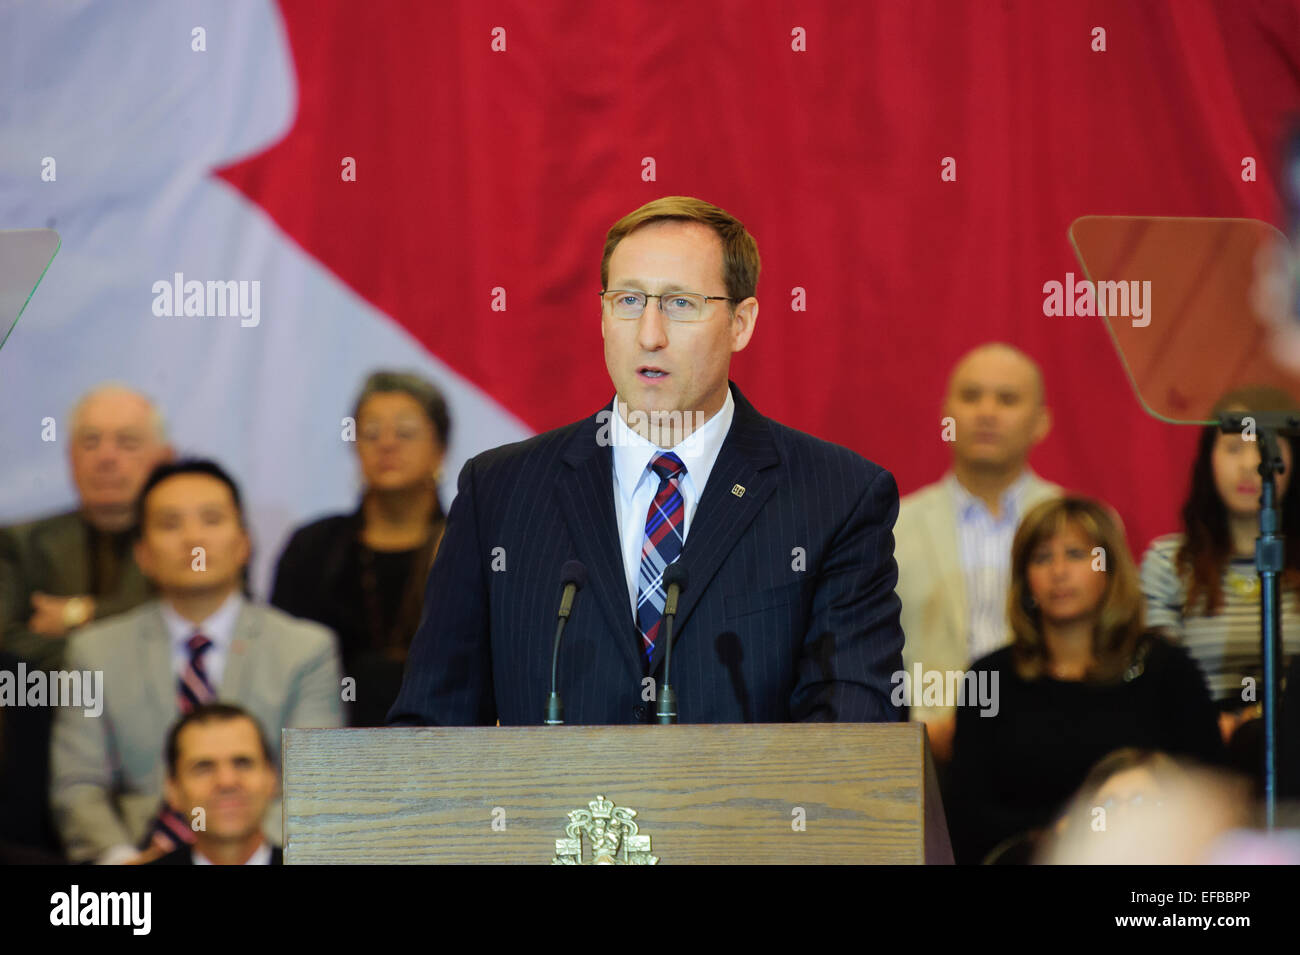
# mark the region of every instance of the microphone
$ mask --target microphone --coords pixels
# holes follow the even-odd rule
[[[663,618],[665,646],[663,683],[659,694],[657,706],[657,722],[661,725],[671,725],[677,723],[676,701],[675,694],[670,685],[670,670],[673,639],[673,624],[677,610],[680,593],[686,589],[688,578],[686,567],[679,560],[667,565],[662,578],[666,589],[666,597]]]
[[[551,688],[544,721],[545,725],[562,725],[562,703],[557,691],[558,661],[563,630],[571,612],[575,594],[586,584],[587,572],[585,567],[579,560],[569,560],[562,566],[561,581],[563,590],[554,639],[551,672]]]

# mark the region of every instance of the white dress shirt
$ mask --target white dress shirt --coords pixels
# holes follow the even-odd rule
[[[616,395],[612,410],[610,438],[613,448],[613,481],[616,523],[619,530],[630,608],[635,620],[642,553],[647,515],[659,486],[659,477],[649,467],[654,457],[665,452],[631,429],[618,410],[619,401]],[[680,458],[687,470],[678,483],[684,504],[683,543],[686,538],[702,493],[734,417],[735,405],[729,387],[723,407],[706,422],[670,450]]]
[[[984,501],[966,490],[951,471],[947,476],[955,499],[960,559],[967,591],[968,645],[972,662],[1006,645],[1011,640],[1006,605],[1009,584],[1011,545],[1021,517],[1030,473],[1027,468],[999,497],[999,517],[994,518]]]
[[[236,621],[244,604],[244,597],[237,591],[230,595],[214,613],[198,625],[179,615],[164,599],[161,603],[160,609],[170,637],[173,674],[178,680],[191,659],[187,644],[196,629],[214,643],[201,659],[214,692],[220,688],[222,676],[233,638]],[[114,865],[131,860],[140,852],[134,846],[118,845],[106,850],[97,860],[98,864]],[[211,864],[206,860],[200,861],[199,853],[195,852],[195,864]],[[267,862],[261,864],[269,864],[270,851],[267,847]]]
[[[270,865],[272,861],[272,848],[268,842],[263,841],[250,857],[243,865]],[[215,865],[212,861],[202,854],[197,848],[192,848],[192,855],[193,865]]]
[[[171,639],[173,671],[178,680],[191,659],[187,643],[196,630],[212,641],[212,647],[202,656],[202,662],[209,681],[214,691],[219,689],[233,639],[236,622],[245,600],[239,592],[235,590],[212,615],[197,625],[181,616],[164,600],[161,605],[161,611]]]

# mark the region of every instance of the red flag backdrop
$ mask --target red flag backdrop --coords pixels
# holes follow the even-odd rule
[[[1192,434],[1144,418],[1098,319],[1044,317],[1043,284],[1077,268],[1065,233],[1079,214],[1254,216],[1279,223],[1276,148],[1285,118],[1300,107],[1300,13],[1284,2],[912,3],[333,3],[293,0],[282,4],[299,83],[299,115],[283,142],[222,174],[328,268],[536,430],[553,427],[592,412],[613,393],[602,362],[597,291],[603,234],[613,220],[657,195],[693,194],[715,202],[746,222],[763,256],[758,329],[750,348],[733,360],[733,376],[763,413],[854,449],[893,470],[904,494],[940,476],[947,462],[938,409],[946,375],[962,352],[987,339],[1012,341],[1042,363],[1057,425],[1032,462],[1042,475],[1117,505],[1138,554],[1153,534],[1173,529],[1192,453]],[[1258,160],[1259,181],[1242,181],[1242,158]],[[343,157],[356,159],[356,182],[341,180]],[[957,181],[941,181],[943,157],[955,159]],[[791,309],[795,288],[806,289],[807,311]],[[496,287],[506,289],[506,311],[491,309]]]

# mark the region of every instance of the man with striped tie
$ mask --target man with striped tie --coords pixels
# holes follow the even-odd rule
[[[51,803],[64,848],[72,861],[145,861],[194,840],[189,821],[163,804],[164,748],[168,730],[179,717],[216,700],[240,705],[271,732],[277,766],[281,727],[336,727],[341,725],[340,673],[334,635],[327,629],[244,599],[243,589],[250,548],[237,486],[224,470],[211,461],[189,460],[156,467],[141,490],[135,560],[157,587],[161,598],[86,628],[68,641],[67,666],[103,672],[104,708],[98,719],[71,707],[56,710],[51,751]],[[264,830],[273,841],[280,840],[279,800],[266,812]]]
[[[902,645],[892,533],[899,498],[892,474],[852,452],[762,417],[729,380],[731,355],[746,348],[757,324],[759,257],[754,237],[728,212],[696,198],[667,196],[626,215],[608,231],[601,266],[600,328],[615,398],[591,418],[478,456],[465,464],[440,551],[429,576],[422,622],[409,655],[403,687],[388,717],[392,724],[523,724],[543,722],[550,683],[552,635],[564,568],[580,561],[586,578],[569,618],[559,659],[558,685],[566,723],[650,723],[663,674],[666,567],[688,571],[675,618],[671,677],[680,722],[891,721],[901,716],[890,699],[891,675],[900,670]]]

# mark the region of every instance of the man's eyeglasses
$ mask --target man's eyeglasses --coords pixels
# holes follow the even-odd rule
[[[699,293],[675,291],[655,296],[640,291],[639,290],[602,290],[600,294],[603,302],[610,310],[611,315],[616,319],[635,320],[641,317],[650,298],[658,299],[660,312],[670,320],[682,322],[692,322],[702,320],[709,301],[718,300],[731,302],[735,300],[721,296],[707,296]]]

